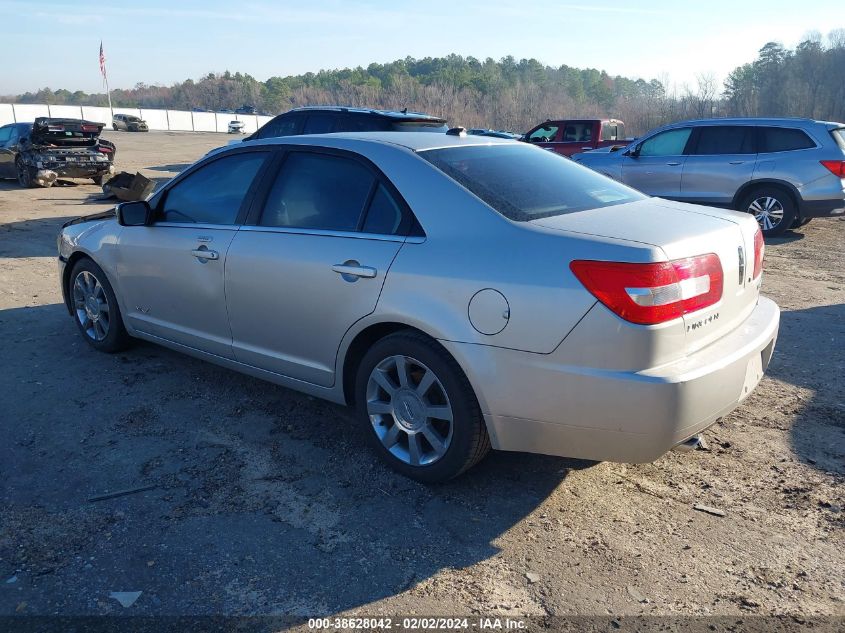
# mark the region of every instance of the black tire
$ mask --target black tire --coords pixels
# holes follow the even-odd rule
[[[356,416],[374,449],[389,466],[407,477],[425,483],[440,483],[456,477],[479,462],[490,451],[490,441],[476,396],[466,376],[454,358],[437,342],[421,333],[412,331],[400,331],[378,341],[364,355],[356,371],[354,392]],[[368,411],[368,387],[371,375],[377,367],[397,355],[418,361],[433,373],[437,382],[433,389],[445,392],[446,402],[451,408],[452,416],[450,438],[443,454],[430,464],[414,465],[401,459],[388,449],[376,433],[377,426],[383,429],[399,425],[390,413],[373,422]],[[430,389],[421,395],[425,399],[434,397]],[[434,447],[426,440],[419,440],[429,447]],[[428,406],[437,405],[429,400]],[[407,442],[410,435],[403,435]],[[393,446],[400,446],[401,440]]]
[[[19,156],[15,161],[17,180],[20,186],[26,188],[35,188],[36,186],[34,170],[32,168],[25,165],[22,159]]]
[[[763,185],[752,189],[741,200],[738,210],[756,215],[756,210],[767,211],[756,218],[765,237],[776,237],[781,235],[791,228],[797,216],[797,210],[795,202],[790,194],[783,188],[771,185]],[[773,213],[782,213],[776,223],[771,223],[774,218]],[[770,201],[774,201],[771,208],[767,210]]]
[[[124,326],[121,312],[111,285],[103,270],[90,258],[84,257],[75,263],[69,275],[67,293],[70,301],[73,318],[81,334],[88,344],[98,351],[109,353],[119,352],[127,348],[132,341]],[[91,277],[84,277],[85,274],[94,278],[102,289],[102,293],[95,293],[98,300],[104,299],[107,306],[107,322],[100,322],[99,328],[89,319],[90,327],[83,324],[84,315],[96,312],[94,308],[84,301],[86,282]],[[100,337],[100,328],[105,328],[105,335]],[[103,312],[100,310],[96,320],[102,319]],[[79,277],[80,287],[76,286]]]
[[[799,228],[806,225],[807,224],[813,219],[811,218],[796,218],[793,223],[791,228],[794,229]]]
[[[107,176],[103,175],[98,175],[91,178],[95,185],[102,186]]]

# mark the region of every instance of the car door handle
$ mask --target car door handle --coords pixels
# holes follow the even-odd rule
[[[745,163],[745,161],[738,160],[736,161],[729,161],[729,164],[734,165],[740,165]]]
[[[191,251],[192,256],[202,260],[215,260],[219,259],[219,255],[217,251],[205,249],[197,249]]]
[[[680,162],[667,162],[667,165],[670,166],[677,166],[681,164]]]
[[[346,275],[365,278],[373,278],[378,274],[376,269],[368,266],[341,264],[337,264],[332,266],[333,271],[342,275]]]

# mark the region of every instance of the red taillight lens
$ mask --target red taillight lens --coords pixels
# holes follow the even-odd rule
[[[835,175],[840,178],[845,178],[845,160],[824,160],[820,163]]]
[[[765,249],[763,236],[761,231],[758,227],[754,237],[754,255],[753,280],[760,276],[763,266],[764,253]]]
[[[646,263],[611,262],[582,260],[573,261],[570,265],[571,270],[583,285],[602,303],[623,319],[634,323],[648,325],[666,322],[717,303],[721,299],[723,288],[723,272],[719,258],[714,253],[666,262]]]
[[[82,125],[81,128],[83,132],[96,132],[99,128],[98,126],[92,125]]]

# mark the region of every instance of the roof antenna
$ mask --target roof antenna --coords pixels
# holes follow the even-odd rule
[[[405,108],[401,110],[402,115],[403,114],[407,114],[408,110],[408,109],[406,106]]]

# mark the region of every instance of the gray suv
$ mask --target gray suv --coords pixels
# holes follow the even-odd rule
[[[794,118],[726,118],[679,122],[652,131],[625,147],[606,148],[574,155],[573,160],[648,194],[680,201],[727,207],[754,214],[766,236],[775,236],[807,222],[812,218],[845,214],[845,124]]]

